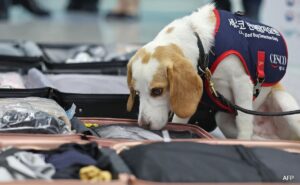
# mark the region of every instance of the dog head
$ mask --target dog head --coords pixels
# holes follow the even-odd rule
[[[161,129],[167,124],[170,111],[174,112],[179,118],[187,118],[192,116],[196,110],[202,95],[203,89],[202,81],[196,71],[178,46],[174,44],[170,44],[165,46],[152,47],[151,50],[147,45],[139,50],[131,59],[127,66],[127,80],[130,91],[130,95],[127,104],[127,110],[131,112],[136,94],[138,94],[140,98],[139,115],[138,121],[140,126],[146,126],[152,129]]]

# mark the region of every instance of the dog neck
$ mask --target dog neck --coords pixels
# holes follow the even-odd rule
[[[213,36],[215,35],[216,19],[214,12],[213,12],[215,8],[213,5],[207,5],[197,10],[199,11],[195,12],[188,17],[190,24],[191,30],[195,33],[197,33],[202,43],[204,50],[205,54],[209,53],[210,50],[213,45],[215,37]],[[193,44],[196,49],[193,54],[192,53],[193,58],[189,58],[192,62],[194,66],[197,66],[197,62],[199,57],[199,52],[200,52],[197,46],[197,38],[194,33],[189,36],[193,37],[194,41]]]

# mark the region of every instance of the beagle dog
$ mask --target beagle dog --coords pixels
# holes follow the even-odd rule
[[[136,94],[139,94],[140,101],[138,123],[142,126],[146,126],[152,129],[161,129],[167,124],[170,111],[175,113],[172,122],[181,123],[187,123],[196,110],[199,103],[209,98],[208,104],[219,104],[212,98],[207,79],[198,75],[198,57],[204,54],[209,56],[210,63],[211,79],[217,91],[232,102],[246,109],[268,111],[285,111],[299,108],[294,98],[287,93],[279,83],[285,72],[287,65],[287,51],[279,32],[270,27],[255,23],[239,15],[235,15],[228,12],[216,10],[213,4],[208,4],[190,15],[174,21],[168,25],[157,35],[155,39],[138,50],[128,63],[127,80],[130,91],[130,95],[127,104],[127,110],[131,112]],[[244,139],[262,138],[283,139],[300,139],[300,119],[299,115],[280,117],[256,117],[240,112],[236,115],[230,113],[230,109],[223,105],[219,105],[221,111],[216,114],[216,123],[226,137]],[[201,54],[198,46],[200,41],[203,48]],[[256,63],[247,65],[248,60],[252,62],[254,57]],[[261,40],[265,40],[266,44],[256,43]],[[232,41],[237,39],[243,39],[238,43]],[[245,39],[250,37],[251,41],[245,41]],[[270,78],[269,74],[276,75]],[[276,50],[275,54],[271,52]],[[239,48],[235,48],[237,44]]]

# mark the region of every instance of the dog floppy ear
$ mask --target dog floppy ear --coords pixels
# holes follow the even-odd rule
[[[133,86],[132,75],[132,59],[127,65],[127,82],[130,92],[130,94],[128,98],[127,105],[127,111],[130,112],[131,112],[131,111],[133,107],[136,93]]]
[[[186,118],[190,117],[195,113],[203,93],[203,84],[202,80],[197,73],[188,60],[181,56],[171,63],[171,64],[167,69],[167,74],[169,83],[171,108],[174,113],[181,118]]]

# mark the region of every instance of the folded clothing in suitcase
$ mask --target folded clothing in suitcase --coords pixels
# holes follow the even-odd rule
[[[129,174],[131,173],[123,161],[113,150],[106,148],[99,149],[98,145],[95,143],[80,144],[70,143],[68,144],[64,144],[55,149],[43,150],[22,149],[14,148],[2,149],[0,156],[0,174],[1,172],[0,180],[1,182],[6,181],[36,179],[44,180],[57,179],[78,179],[95,182],[106,182],[114,179],[118,179],[120,174]]]
[[[18,73],[14,72],[8,72],[0,73],[0,88],[15,89],[35,89],[49,87],[56,89],[62,92],[68,93],[87,94],[128,94],[129,92],[127,85],[125,76],[119,76],[88,74],[52,74],[42,73],[39,69],[33,68],[29,70],[27,75],[22,75]]]
[[[120,155],[132,172],[138,179],[155,182],[172,182],[176,183],[193,182],[197,183],[202,182],[264,182],[285,182],[286,176],[293,175],[292,182],[300,182],[300,154],[294,154],[279,150],[268,148],[264,148],[256,147],[250,148],[239,145],[232,146],[218,145],[212,145],[189,142],[172,142],[170,143],[156,143],[136,146],[122,151]]]
[[[19,73],[15,72],[4,72],[0,73],[0,88],[15,89],[25,89],[25,85],[23,81],[22,77]]]
[[[51,87],[65,93],[91,94],[128,94],[129,92],[127,85],[126,78],[125,76],[116,76],[88,74],[45,74],[37,69],[30,69],[27,76],[24,79],[26,88],[31,89],[49,87]]]
[[[201,128],[200,127],[188,124],[179,124],[169,123],[166,127],[161,130],[147,130],[143,128],[138,126],[137,120],[122,119],[100,118],[80,118],[86,127],[82,128],[79,122],[72,121],[72,126],[80,133],[85,133],[88,131],[94,135],[101,138],[112,139],[120,139],[135,140],[139,141],[144,140],[161,140],[182,139],[203,138],[210,139],[214,138],[210,134]]]
[[[98,145],[89,142],[93,137],[79,137],[78,135],[60,136],[55,137],[51,136],[41,136],[33,137],[29,135],[19,136],[5,134],[0,136],[0,144],[4,150],[4,146],[13,146],[19,148],[26,152],[32,152],[35,154],[42,154],[46,160],[45,163],[50,163],[57,170],[54,174],[59,175],[75,175],[77,179],[81,174],[86,178],[92,174],[102,174],[101,171],[104,170],[111,172],[113,178],[126,180],[130,177],[130,184],[157,184],[162,181],[168,184],[177,183],[224,182],[282,182],[288,181],[287,177],[295,177],[290,182],[299,182],[298,178],[299,174],[298,163],[300,150],[300,146],[299,142],[269,142],[263,141],[259,142],[231,140],[209,140],[205,139],[175,142],[151,142],[147,141],[139,142],[120,141],[105,139],[96,140]],[[120,155],[111,150],[105,151],[104,146],[112,148]],[[0,171],[1,169],[1,162],[7,158],[1,158],[0,152]],[[290,150],[297,153],[289,153],[282,150]],[[73,144],[69,142],[84,143],[86,144]],[[281,148],[281,150],[271,149],[272,148]],[[132,173],[135,177],[127,176]],[[64,145],[58,147],[59,142]],[[101,145],[100,152],[97,147]],[[62,169],[64,172],[57,174]],[[40,169],[47,164],[43,164]],[[38,164],[33,162],[31,165]]]

